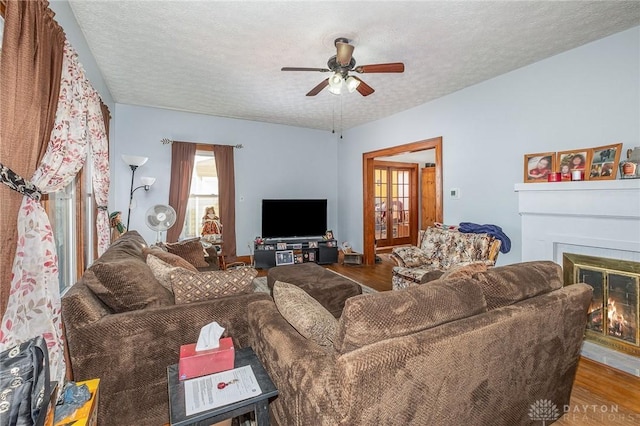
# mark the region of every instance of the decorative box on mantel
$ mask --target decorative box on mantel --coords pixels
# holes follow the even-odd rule
[[[521,219],[522,245],[522,261],[541,260],[551,260],[563,266],[564,253],[600,257],[635,262],[640,262],[640,180],[627,179],[604,181],[583,181],[517,184],[514,189],[518,194]],[[639,358],[626,354],[586,341],[583,346],[582,354],[594,360],[628,372],[640,378]]]

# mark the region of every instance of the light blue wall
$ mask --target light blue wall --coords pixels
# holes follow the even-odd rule
[[[498,77],[385,119],[345,131],[343,140],[338,140],[328,132],[157,109],[115,104],[66,0],[54,0],[50,4],[93,84],[111,110],[111,153],[112,177],[109,209],[126,211],[131,174],[120,158],[121,153],[149,156],[150,161],[137,172],[137,176],[154,175],[158,180],[150,192],[137,191],[138,206],[131,219],[131,229],[139,229],[147,241],[155,241],[155,234],[143,224],[144,207],[168,201],[170,148],[160,143],[161,138],[208,143],[244,144],[245,148],[236,152],[236,177],[238,254],[248,254],[247,244],[260,233],[260,199],[265,198],[293,197],[324,198],[329,199],[329,224],[340,241],[350,241],[356,250],[362,250],[362,153],[439,136],[443,136],[444,189],[460,188],[461,199],[444,198],[444,221],[449,224],[465,221],[500,225],[512,241],[512,252],[500,255],[499,263],[513,263],[521,260],[520,220],[514,184],[523,180],[523,158],[525,154],[593,147],[622,142],[625,149],[640,145],[640,27],[636,27]]]
[[[68,1],[64,0],[50,0],[49,6],[51,10],[55,12],[54,18],[64,30],[67,39],[77,52],[79,60],[83,67],[93,87],[97,90],[101,97],[103,102],[107,105],[113,114],[115,105],[111,94],[104,79],[96,61],[88,46],[85,38],[74,16]]]
[[[266,198],[328,198],[328,226],[335,230],[338,224],[337,181],[337,142],[330,132],[196,114],[153,108],[116,104],[116,130],[115,141],[112,145],[112,189],[115,195],[115,201],[109,210],[122,210],[125,221],[129,195],[131,172],[120,158],[121,154],[138,155],[149,157],[148,162],[136,171],[136,186],[140,185],[139,176],[156,176],[156,182],[148,193],[140,190],[135,193],[137,208],[132,210],[130,228],[138,230],[148,243],[156,241],[156,234],[145,225],[144,216],[146,209],[155,204],[167,204],[169,194],[171,154],[171,146],[160,143],[163,138],[179,141],[231,145],[242,144],[244,148],[235,150],[236,202],[236,228],[238,255],[249,255],[248,245],[261,233],[261,199]]]
[[[362,249],[362,153],[439,136],[443,137],[444,194],[451,188],[460,188],[461,199],[444,198],[444,222],[452,224],[467,222],[495,224],[501,226],[512,242],[511,253],[499,255],[499,263],[503,264],[521,261],[521,230],[517,196],[513,184],[523,182],[524,154],[594,147],[623,142],[623,150],[640,145],[640,27],[636,27],[517,70],[393,116],[344,132],[344,139],[338,143],[338,168],[340,181],[351,183],[339,187],[339,226],[341,239],[350,241],[356,250]],[[408,66],[406,72],[413,72]]]

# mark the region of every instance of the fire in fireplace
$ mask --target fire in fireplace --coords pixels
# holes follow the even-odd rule
[[[593,298],[589,311],[586,334],[586,338],[607,347],[640,357],[640,308],[639,304],[640,284],[640,263],[606,258],[564,253],[563,257],[564,279],[564,285],[583,282],[593,287]]]

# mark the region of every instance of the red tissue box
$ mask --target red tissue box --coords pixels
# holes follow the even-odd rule
[[[184,380],[232,369],[234,368],[234,347],[231,337],[220,339],[219,347],[214,349],[199,351],[195,351],[196,343],[180,346],[179,373],[179,379]]]

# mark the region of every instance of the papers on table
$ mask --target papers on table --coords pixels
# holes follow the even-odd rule
[[[185,413],[187,416],[204,411],[219,407],[262,394],[262,392],[250,365],[242,367],[184,381],[185,397]]]

